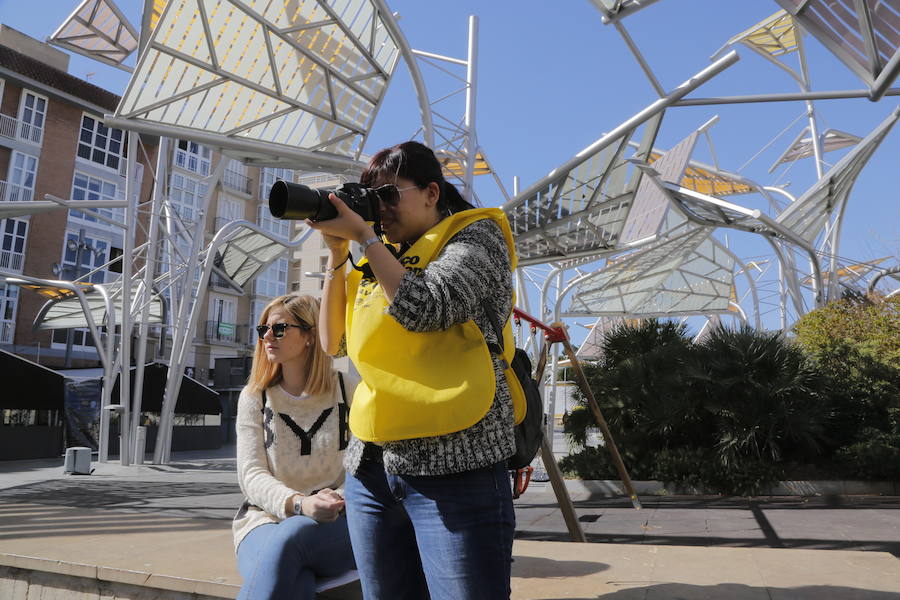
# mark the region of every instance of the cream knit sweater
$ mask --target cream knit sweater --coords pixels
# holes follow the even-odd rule
[[[237,470],[239,485],[246,499],[232,522],[235,548],[248,533],[259,525],[279,522],[287,517],[284,507],[289,497],[298,493],[306,495],[327,487],[337,489],[343,485],[344,473],[341,462],[349,435],[347,426],[348,406],[344,404],[336,370],[334,371],[334,393],[329,395],[306,395],[295,397],[288,394],[277,384],[267,389],[265,407],[262,394],[245,388],[239,397],[236,423],[237,435]],[[355,376],[343,374],[344,385],[348,402],[352,397],[358,380]]]

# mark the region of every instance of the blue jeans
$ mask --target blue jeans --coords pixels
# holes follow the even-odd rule
[[[510,572],[515,521],[509,477],[504,463],[481,469],[443,476],[412,476],[387,474],[380,462],[363,461],[355,476],[347,475],[345,489],[348,522],[353,549],[366,600],[448,600],[508,599],[510,594]]]
[[[277,524],[260,525],[247,534],[238,546],[237,554],[239,571],[244,581],[238,600],[289,600],[313,599],[315,595],[316,577],[336,576],[354,568],[346,517],[342,514],[334,523],[319,523],[305,516],[292,516]]]

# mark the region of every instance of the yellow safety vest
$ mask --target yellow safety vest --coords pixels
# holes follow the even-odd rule
[[[348,274],[346,324],[348,354],[362,377],[362,382],[357,386],[351,406],[349,424],[353,434],[363,441],[380,442],[444,435],[471,427],[484,417],[493,402],[496,385],[490,354],[481,329],[471,320],[440,331],[412,332],[401,326],[387,311],[388,301],[376,280],[363,280],[358,270]],[[502,209],[482,208],[464,211],[445,218],[425,233],[399,259],[407,269],[421,272],[455,234],[475,221],[491,218],[502,228],[514,269],[516,259],[510,226]],[[519,423],[525,415],[524,394],[514,372],[507,368],[507,378],[513,398],[515,422]],[[509,365],[515,350],[511,324],[507,316],[504,328],[504,357]]]

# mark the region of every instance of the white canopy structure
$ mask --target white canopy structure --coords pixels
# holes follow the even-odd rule
[[[704,226],[733,228],[781,239],[807,252],[813,267],[817,306],[825,300],[820,261],[815,249],[815,243],[823,234],[830,235],[836,233],[826,231],[826,226],[835,211],[843,211],[852,188],[861,170],[900,117],[899,106],[851,151],[799,198],[774,219],[757,209],[750,209],[664,181],[648,167],[644,167],[650,178],[691,221]]]
[[[51,299],[41,308],[35,319],[34,326],[35,330],[46,330],[89,327],[89,321],[81,303],[74,294],[66,294]],[[108,284],[93,284],[84,290],[84,298],[91,314],[90,320],[105,328],[109,322],[122,323],[122,281],[118,280]],[[162,299],[157,292],[152,296],[147,317],[149,323],[164,323],[165,307]],[[142,293],[134,289],[132,293],[132,306],[137,305]],[[107,300],[111,303],[114,313],[112,321],[107,313]],[[100,294],[101,289],[105,292]]]
[[[734,311],[734,274],[735,256],[709,236],[713,229],[690,226],[684,228],[682,233],[656,243],[610,262],[604,269],[578,279],[568,308],[560,316],[569,317],[599,316],[650,317],[723,314]]]
[[[853,0],[776,0],[785,10],[866,83],[870,90],[870,99],[879,100],[900,72],[900,6],[891,1]]]
[[[358,159],[400,54],[399,45],[385,21],[394,18],[371,0],[352,0],[338,5],[328,2],[270,2],[258,0],[169,0],[152,34],[112,120],[107,118],[107,125],[193,140],[225,150],[229,155],[249,163],[297,167],[312,170],[344,171],[359,169]]]
[[[591,0],[604,20],[620,34],[657,95],[644,108],[523,191],[508,195],[478,142],[476,127],[478,20],[470,18],[467,55],[457,59],[410,48],[385,0],[145,0],[139,36],[112,0],[83,0],[50,39],[54,44],[129,71],[123,62],[140,46],[135,72],[114,114],[104,118],[106,126],[161,136],[146,245],[133,247],[138,205],[128,193],[124,257],[121,281],[96,287],[69,283],[43,309],[35,326],[44,329],[89,326],[99,344],[101,326],[121,327],[123,340],[139,325],[138,340],[145,343],[150,323],[171,326],[172,355],[155,461],[168,462],[174,402],[207,284],[213,273],[238,290],[303,237],[287,242],[243,221],[226,224],[205,249],[201,220],[182,219],[166,195],[170,137],[204,144],[248,164],[353,175],[361,169],[360,157],[399,60],[407,64],[422,115],[422,139],[435,149],[448,179],[459,181],[467,197],[475,199],[474,175],[493,174],[503,196],[522,267],[541,271],[539,317],[600,318],[585,348],[599,346],[598,335],[618,318],[702,316],[715,320],[726,313],[759,324],[759,300],[749,271],[714,233],[721,228],[754,232],[770,240],[783,269],[779,283],[790,287],[798,313],[803,311],[800,287],[803,283],[790,247],[803,249],[812,263],[811,285],[822,302],[830,282],[822,274],[839,273],[835,260],[841,220],[854,180],[900,115],[897,109],[864,140],[838,130],[819,131],[813,98],[865,96],[867,92],[812,92],[802,35],[806,28],[866,81],[871,99],[895,92],[887,88],[900,69],[897,3],[862,0],[776,0],[784,9],[730,39],[723,50],[732,50],[667,92],[624,27],[625,18],[655,4],[657,0]],[[767,188],[719,166],[706,123],[668,151],[654,148],[665,111],[677,106],[783,100],[804,101],[806,125],[772,167],[814,156],[818,182],[796,200],[782,188]],[[685,98],[738,60],[735,48],[753,52],[790,74],[800,93],[718,98]],[[131,362],[127,343],[115,355],[116,336],[105,336],[105,369]],[[60,203],[32,202],[0,206],[0,218],[51,209]],[[774,209],[769,213],[723,199],[750,193],[762,193]],[[140,391],[117,407],[136,429],[140,412]],[[713,167],[690,159],[701,134],[709,138]],[[743,309],[735,278],[742,272],[748,276],[754,315]],[[128,186],[136,187],[137,135],[129,136]],[[825,174],[824,153],[856,146]],[[205,211],[224,164],[204,183],[207,194],[197,211]],[[421,67],[445,78],[427,94]],[[771,199],[769,191],[793,200],[785,211]],[[522,282],[517,295],[527,309],[528,295]],[[123,390],[129,389],[127,369],[122,370]],[[833,257],[825,269],[818,254]],[[50,291],[54,282],[32,282]],[[137,364],[145,363],[139,343]]]
[[[48,39],[49,43],[126,71],[131,73],[132,69],[122,63],[138,48],[139,33],[122,13],[113,0],[84,0],[52,35]]]

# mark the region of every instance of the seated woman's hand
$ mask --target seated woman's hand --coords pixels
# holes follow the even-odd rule
[[[319,522],[328,522],[335,521],[344,508],[344,500],[339,493],[329,488],[325,488],[314,495],[304,497],[302,501],[302,509],[303,515],[307,516]]]

